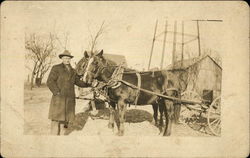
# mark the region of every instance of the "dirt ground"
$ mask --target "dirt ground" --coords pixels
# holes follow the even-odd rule
[[[39,88],[34,88],[32,91],[26,88],[24,93],[24,113],[25,117],[24,128],[24,135],[49,135],[50,127],[50,121],[48,118],[48,113],[51,96],[51,93],[46,86]],[[78,99],[76,103],[76,119],[73,125],[69,127],[66,133],[68,136],[72,135],[95,136],[110,136],[116,135],[117,131],[116,125],[114,130],[107,128],[108,122],[109,110],[107,108],[100,110],[96,116],[91,115],[89,112],[84,112],[88,106],[88,102],[83,100]],[[131,106],[127,108],[125,128],[125,135],[132,136],[155,136],[160,137],[162,136],[159,129],[151,123],[152,119],[152,109],[151,105],[141,106],[135,106],[131,105]],[[180,137],[186,136],[193,137],[199,136],[206,137],[211,135],[193,129],[189,126],[185,124],[173,124],[172,129],[172,133],[171,137],[182,136]]]

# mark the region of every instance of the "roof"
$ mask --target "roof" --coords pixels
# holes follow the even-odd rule
[[[187,69],[191,66],[196,64],[200,62],[206,58],[208,58],[212,60],[220,69],[222,69],[220,65],[211,57],[208,55],[205,56],[200,58],[201,57],[199,57],[188,59],[183,60],[183,62],[181,61],[177,61],[175,64],[175,68],[173,69],[173,65],[171,64],[167,66],[168,71],[169,70],[183,70]]]
[[[118,65],[122,63],[123,66],[127,66],[127,64],[125,56],[121,55],[111,54],[103,54],[104,58],[108,59],[114,62]]]

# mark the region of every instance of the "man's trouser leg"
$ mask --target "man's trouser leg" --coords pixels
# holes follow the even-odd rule
[[[60,135],[60,125],[58,121],[53,121],[52,119],[51,124],[51,135]]]
[[[68,125],[68,123],[63,121],[51,121],[51,135],[64,135],[67,127]]]
[[[64,122],[60,122],[59,125],[60,129],[59,127],[59,135],[65,135],[66,130],[66,126],[64,125],[68,125]]]

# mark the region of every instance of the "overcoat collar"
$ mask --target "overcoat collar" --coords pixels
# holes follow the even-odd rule
[[[74,73],[74,70],[70,64],[69,63],[70,71],[71,72],[68,71],[66,66],[62,63],[61,62],[61,66],[70,76],[71,78]]]

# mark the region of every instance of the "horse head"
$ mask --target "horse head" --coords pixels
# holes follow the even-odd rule
[[[94,79],[96,79],[100,81],[108,81],[109,77],[111,77],[113,71],[113,67],[110,65],[115,65],[114,62],[111,61],[104,58],[103,54],[103,50],[101,50],[101,51],[97,53],[93,53],[89,58],[87,63],[86,66],[85,73],[84,71],[83,81],[89,84],[91,84],[92,83]]]
[[[78,75],[82,76],[84,73],[86,69],[88,61],[91,56],[91,53],[89,53],[86,51],[85,50],[84,55],[81,59],[76,65],[76,71]]]

